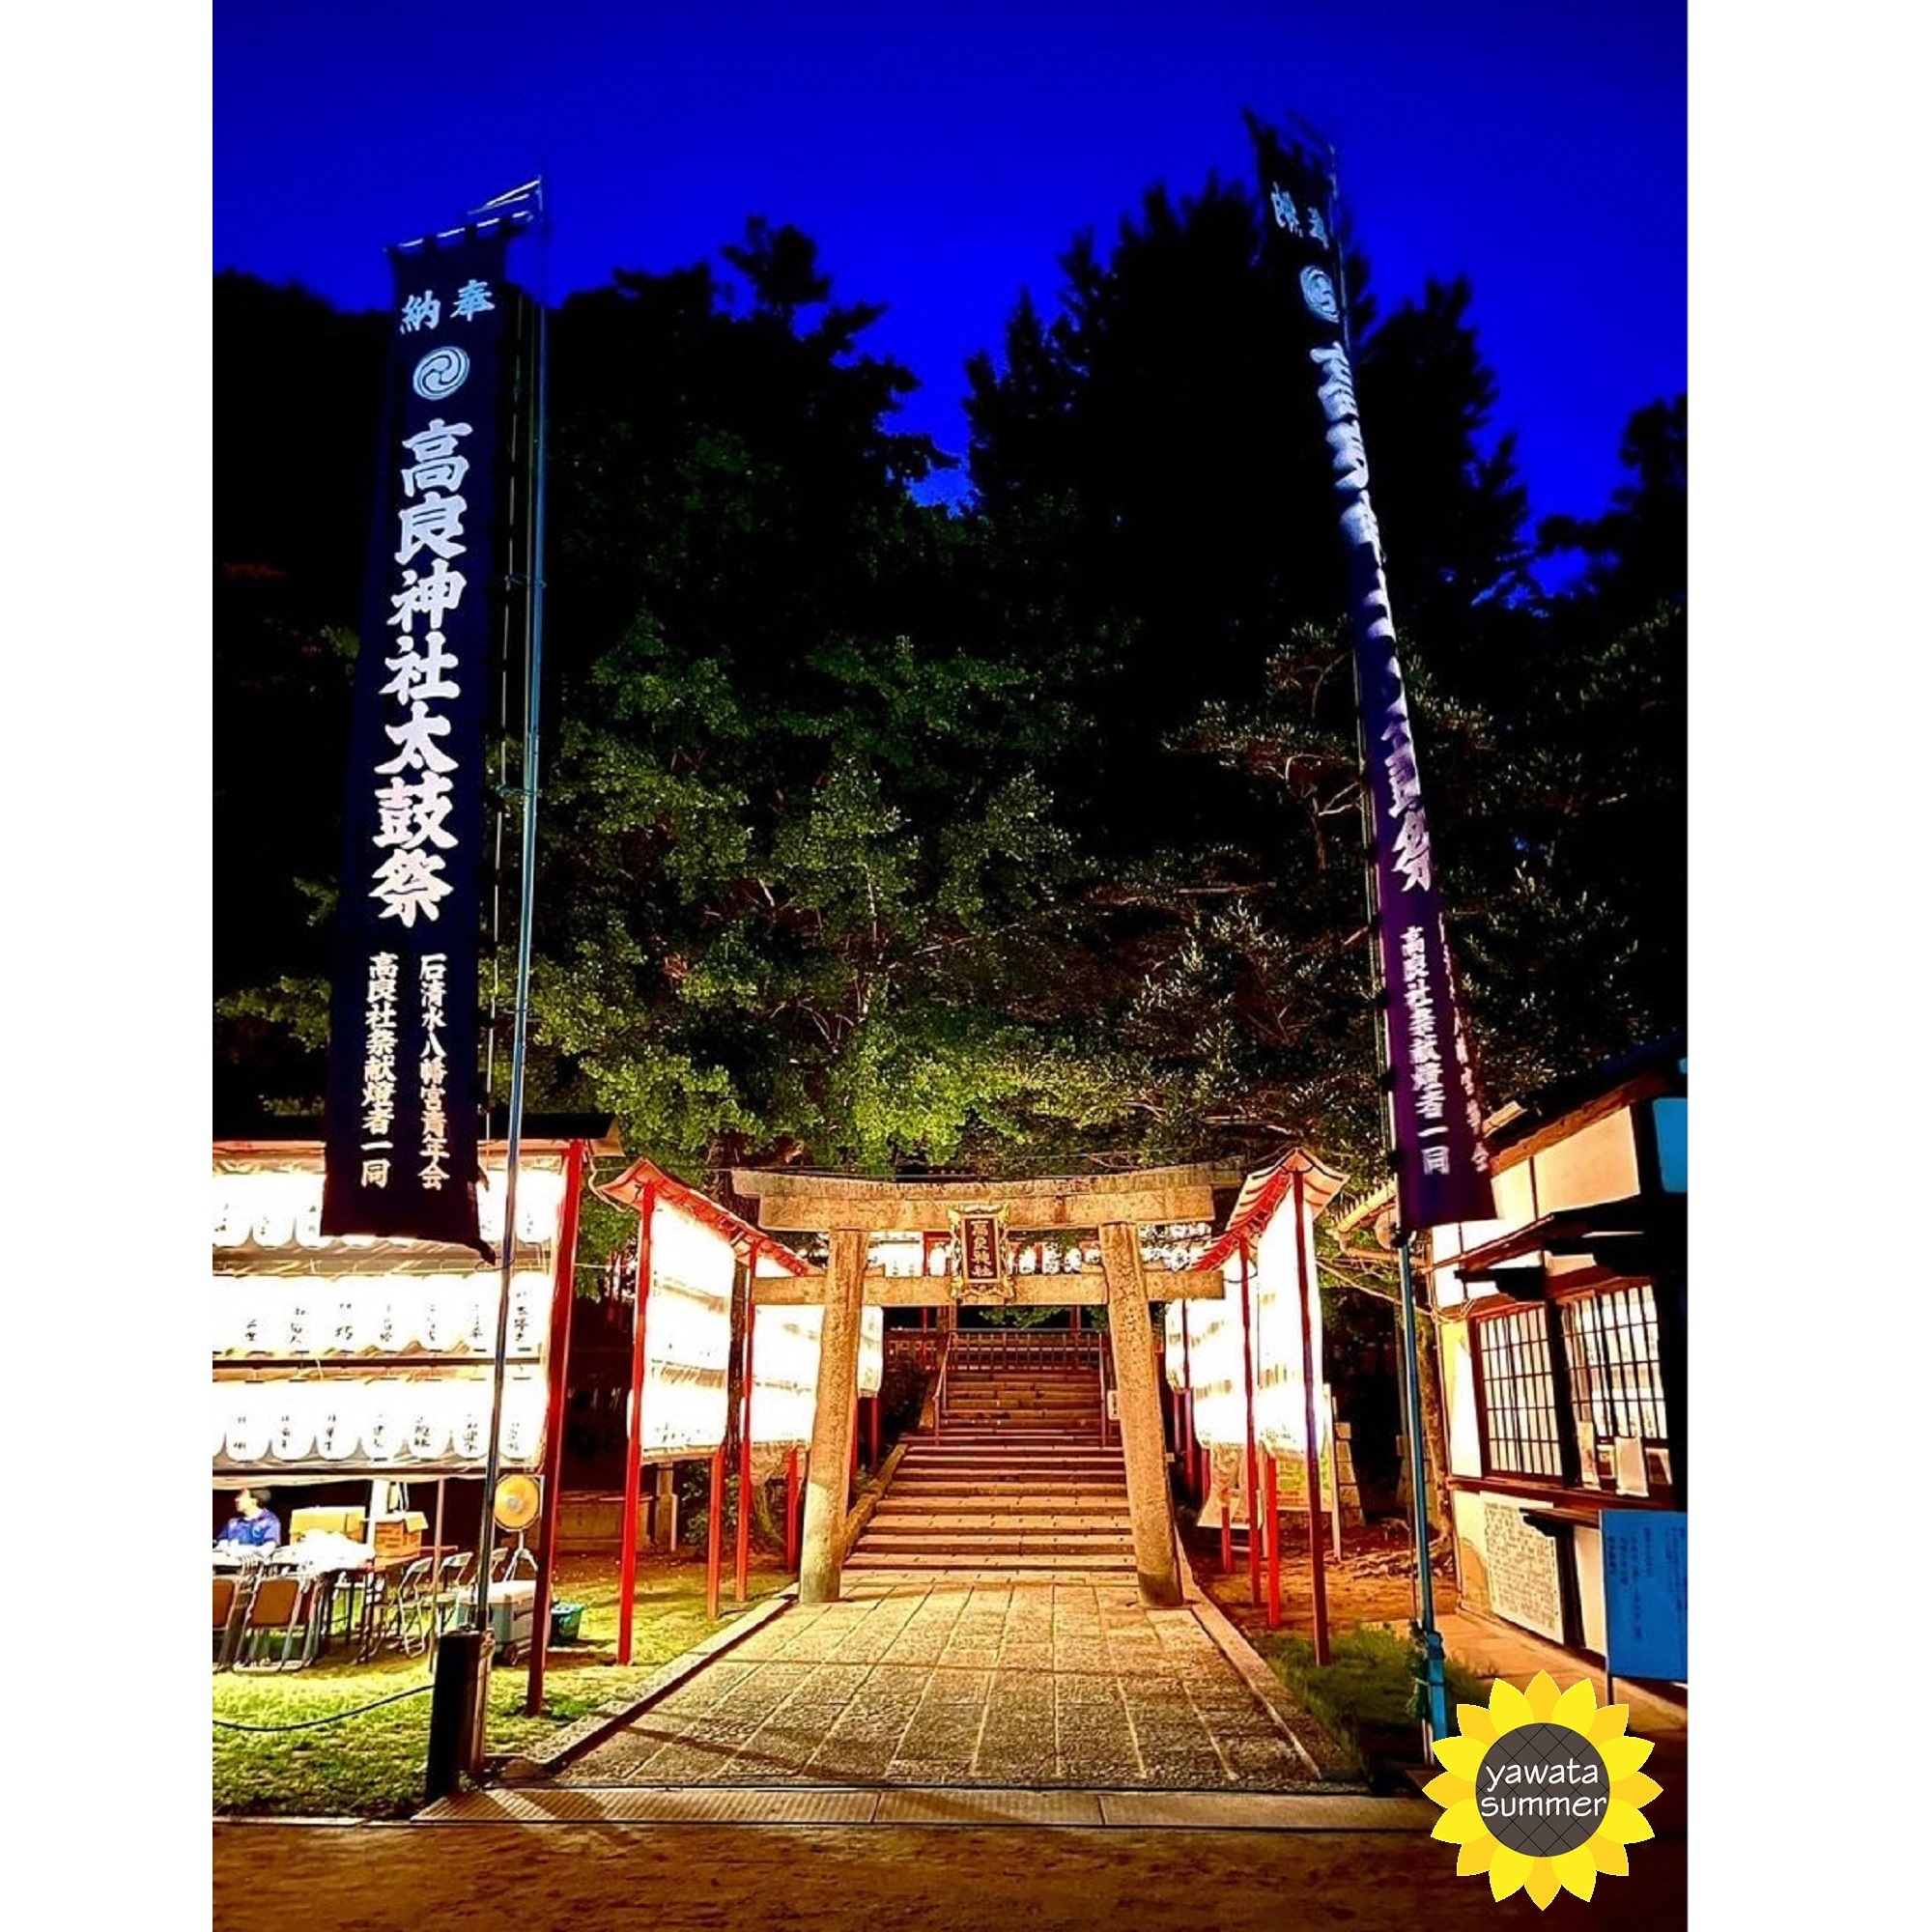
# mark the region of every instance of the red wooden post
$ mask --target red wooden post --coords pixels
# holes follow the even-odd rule
[[[1330,1659],[1322,1537],[1320,1464],[1315,1398],[1317,1369],[1312,1350],[1312,1287],[1308,1263],[1309,1227],[1305,1215],[1303,1172],[1298,1166],[1293,1172],[1293,1192],[1299,1299],[1309,1538],[1312,1570],[1315,1662],[1324,1665]]]
[[[707,1577],[706,1611],[708,1619],[718,1619],[722,1562],[722,1526],[724,1468],[724,1453],[722,1443],[713,1453],[711,1460],[707,1544]]]
[[[734,1583],[737,1603],[744,1604],[748,1598],[750,1535],[753,1507],[753,1394],[754,1364],[754,1334],[755,1301],[747,1295],[744,1362],[744,1396],[741,1434],[740,1475]]]
[[[1267,1560],[1267,1629],[1277,1629],[1281,1621],[1281,1587],[1276,1459],[1270,1453],[1264,1461],[1264,1477]]]
[[[1191,1359],[1187,1302],[1182,1301],[1182,1388],[1178,1405],[1183,1435],[1183,1456],[1182,1466],[1184,1479],[1191,1484],[1195,1470],[1193,1416],[1193,1393],[1191,1381]]]
[[[799,1450],[794,1446],[788,1453],[786,1466],[785,1520],[785,1561],[787,1570],[796,1574],[799,1564],[798,1534],[798,1510],[800,1492]]]
[[[548,1347],[549,1391],[538,1562],[525,1714],[541,1715],[552,1600],[567,1401],[568,1355],[574,1299],[580,1197],[588,1144],[572,1139],[566,1152],[563,1194],[555,1249],[554,1289]],[[439,1481],[437,1543],[440,1561],[442,1486]]]
[[[1241,1302],[1246,1429],[1246,1502],[1248,1518],[1248,1553],[1252,1605],[1259,1606],[1262,1601],[1260,1546],[1257,1539],[1260,1503],[1254,1395],[1254,1362],[1250,1301],[1249,1258],[1245,1236],[1239,1244],[1239,1278]]]
[[[1230,1505],[1224,1493],[1220,1511],[1221,1551],[1220,1567],[1222,1574],[1230,1574],[1233,1568],[1232,1533]]]
[[[646,1185],[639,1199],[639,1223],[627,1450],[624,1513],[622,1529],[617,1664],[628,1665],[632,1659],[637,1549],[637,1520],[640,1492],[643,1386],[645,1378],[647,1306],[652,1269],[652,1218],[656,1202],[656,1188]]]
[[[881,1463],[881,1429],[880,1395],[876,1393],[867,1398],[869,1408],[869,1439],[871,1465],[875,1473]]]

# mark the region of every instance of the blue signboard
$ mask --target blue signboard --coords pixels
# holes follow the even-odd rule
[[[1602,1515],[1603,1573],[1606,1624],[1605,1674],[1688,1682],[1688,1516],[1682,1511],[1606,1511]]]

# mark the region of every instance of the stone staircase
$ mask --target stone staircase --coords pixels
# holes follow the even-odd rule
[[[949,1373],[947,1412],[937,1435],[913,1438],[894,1479],[843,1567],[854,1571],[1133,1575],[1133,1550],[1123,1462],[1120,1442],[1100,1440],[1101,1393],[1098,1370],[1089,1364],[1010,1362],[955,1362]]]

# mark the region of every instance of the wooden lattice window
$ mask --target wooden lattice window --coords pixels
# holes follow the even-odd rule
[[[1556,1382],[1548,1311],[1541,1303],[1471,1324],[1477,1344],[1487,1470],[1561,1480],[1564,1473]]]
[[[1566,1300],[1561,1305],[1565,1351],[1580,1456],[1587,1481],[1594,1459],[1596,1479],[1605,1488],[1616,1487],[1615,1444],[1619,1439],[1640,1441],[1650,1487],[1669,1487],[1668,1426],[1659,1358],[1657,1309],[1651,1284],[1637,1283]]]

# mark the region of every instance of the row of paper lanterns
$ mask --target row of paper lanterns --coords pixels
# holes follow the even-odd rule
[[[464,1352],[494,1355],[502,1287],[500,1274],[477,1273],[417,1276],[216,1276],[213,1280],[213,1353],[223,1355],[263,1355],[281,1358],[415,1351],[442,1354]],[[548,1275],[530,1270],[511,1277],[506,1342],[511,1356],[534,1356],[545,1347],[553,1290]]]
[[[239,1466],[328,1463],[481,1463],[487,1459],[494,1385],[486,1378],[426,1380],[328,1378],[313,1380],[216,1381],[214,1459]],[[499,1455],[505,1464],[529,1467],[541,1459],[547,1385],[542,1378],[525,1375],[505,1384]]]
[[[354,1248],[372,1246],[376,1236],[326,1236],[320,1230],[324,1178],[320,1172],[281,1170],[247,1173],[218,1173],[213,1176],[213,1247],[223,1250],[242,1247],[326,1249],[340,1245]],[[555,1239],[564,1185],[561,1172],[520,1166],[517,1194],[517,1238],[528,1244],[546,1244]],[[479,1235],[493,1243],[502,1239],[505,1178],[501,1169],[487,1173],[478,1189]]]
[[[1294,1215],[1285,1208],[1260,1233],[1248,1269],[1248,1351],[1253,1373],[1255,1432],[1258,1449],[1274,1457],[1303,1453],[1306,1439],[1299,1275],[1296,1267]],[[1239,1258],[1234,1255],[1223,1266],[1225,1293],[1219,1301],[1170,1301],[1166,1309],[1165,1368],[1171,1387],[1192,1390],[1194,1436],[1211,1449],[1246,1445],[1248,1408],[1244,1369]],[[1323,1343],[1311,1219],[1303,1225],[1312,1350],[1319,1381]],[[1318,1448],[1325,1446],[1329,1428],[1325,1403],[1318,1399],[1316,1406]]]

